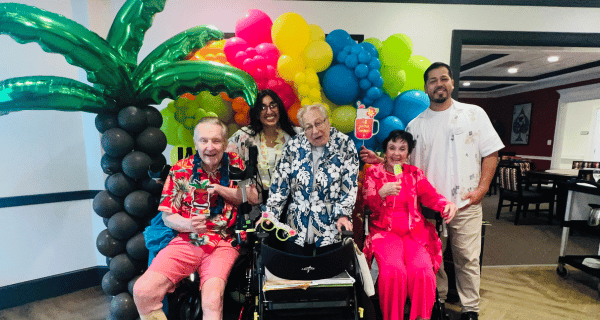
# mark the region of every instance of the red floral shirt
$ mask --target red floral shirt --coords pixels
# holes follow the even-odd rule
[[[177,162],[171,169],[164,185],[159,206],[159,211],[178,214],[186,218],[190,218],[192,210],[201,211],[200,206],[207,203],[208,194],[206,189],[196,188],[190,184],[190,180],[193,174],[193,163],[194,155]],[[205,252],[209,253],[213,251],[216,246],[221,239],[231,242],[233,240],[232,233],[232,228],[235,224],[237,213],[237,206],[225,201],[222,213],[206,220],[206,232],[198,235],[201,246]],[[199,179],[202,180],[208,179],[211,184],[220,184],[221,175],[219,171],[214,175],[209,176],[209,174],[200,169]],[[229,161],[230,165],[236,166],[243,170],[244,166],[243,162],[237,154],[228,152]],[[210,199],[210,207],[216,207],[218,195],[214,194]],[[189,233],[185,232],[179,232],[179,235],[183,240],[190,241]],[[228,187],[234,187],[233,181],[230,181]]]

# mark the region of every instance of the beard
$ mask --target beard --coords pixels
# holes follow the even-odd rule
[[[434,91],[435,92],[431,95],[429,97],[432,102],[438,103],[442,103],[446,102],[449,98],[450,96],[447,91],[443,90],[439,93],[439,94]]]

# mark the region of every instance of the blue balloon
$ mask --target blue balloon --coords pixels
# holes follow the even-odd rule
[[[380,88],[376,87],[372,87],[368,89],[366,95],[367,97],[373,100],[376,100],[380,98],[382,93],[382,91]]]
[[[365,64],[359,64],[355,69],[355,75],[359,78],[364,78],[368,75],[369,69],[367,65]]]
[[[372,83],[377,81],[379,77],[380,78],[381,78],[381,74],[379,70],[378,69],[374,69],[369,71],[368,78]]]
[[[366,91],[367,90],[371,87],[372,87],[372,83],[367,79],[365,78],[360,80],[359,85],[361,89]]]
[[[378,133],[376,136],[377,140],[381,142],[386,138],[388,137],[392,130],[404,130],[405,126],[403,122],[398,118],[394,116],[389,116],[384,119],[384,120],[380,122],[380,128]]]
[[[372,58],[378,58],[379,56],[378,52],[376,48],[373,44],[367,42],[363,42],[359,44],[368,52],[369,52]]]
[[[380,98],[378,99],[373,103],[373,107],[379,109],[379,112],[376,114],[375,119],[380,120],[382,120],[391,115],[393,110],[393,101],[389,95],[387,93],[383,92]]]
[[[382,77],[378,77],[380,78],[374,79],[376,81],[372,82],[373,86],[375,86],[380,88],[384,87],[383,86],[384,81]]]
[[[346,45],[353,45],[356,43],[345,30],[340,29],[336,29],[329,33],[326,37],[326,42],[331,46],[334,56],[337,57],[338,53],[342,51]]]
[[[339,64],[331,67],[325,71],[322,84],[323,90],[327,98],[335,104],[340,105],[353,104],[359,96],[359,81],[354,72],[343,65]]]
[[[354,54],[358,55],[363,49],[360,45],[355,45],[351,48],[350,52]]]
[[[376,150],[380,148],[379,144],[377,140],[374,136],[367,140],[361,140],[356,138],[354,131],[353,131],[349,133],[348,134],[355,144],[357,151],[361,152],[360,151],[362,145],[371,150]]]
[[[358,53],[358,59],[360,63],[369,63],[371,59],[371,56],[369,52],[365,51],[360,51],[362,52]]]
[[[381,67],[381,63],[379,59],[374,57],[373,57],[369,63],[369,69],[375,69],[379,70]]]
[[[366,106],[368,106],[366,107],[372,106],[373,102],[374,101],[370,98],[366,96],[364,97],[363,97],[361,102]]]
[[[358,60],[357,55],[350,53],[352,54],[348,54],[345,59],[345,64],[348,68],[352,69],[356,68],[358,64]]]
[[[407,124],[429,107],[430,102],[429,98],[425,92],[418,90],[409,90],[404,92],[395,98],[394,101],[393,115],[400,119],[402,122]]]

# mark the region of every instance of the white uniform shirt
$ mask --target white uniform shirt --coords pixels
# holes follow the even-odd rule
[[[408,124],[406,130],[412,134],[416,140],[416,145],[411,155],[411,163],[420,168],[424,171],[428,179],[437,190],[448,199],[452,201],[460,208],[467,204],[468,200],[460,200],[463,196],[477,188],[480,180],[482,158],[505,147],[497,134],[484,110],[477,106],[458,102],[453,100],[452,106],[445,111],[437,112],[428,108]]]

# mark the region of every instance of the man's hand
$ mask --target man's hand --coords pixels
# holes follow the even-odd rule
[[[368,149],[363,145],[360,150],[359,154],[362,161],[369,164],[375,164],[383,162],[383,159],[377,156],[377,154],[373,151]]]
[[[380,190],[377,192],[384,201],[387,196],[394,195],[398,195],[401,189],[401,182],[389,182],[385,184],[384,184]]]
[[[197,234],[201,234],[206,232],[207,231],[206,224],[206,220],[207,216],[205,215],[192,215],[191,218],[191,223],[193,228]]]
[[[255,185],[251,185],[246,187],[246,191],[247,197],[248,202],[252,205],[257,205],[261,203],[259,197],[258,191]]]
[[[475,205],[480,203],[487,192],[487,190],[484,190],[480,188],[475,189],[475,190],[468,193],[460,199],[465,200],[469,199],[469,203],[460,209],[463,209],[468,207],[471,205]]]
[[[444,218],[446,224],[448,224],[454,217],[457,211],[458,210],[456,205],[453,203],[451,203],[446,205],[441,213],[442,218]]]
[[[352,231],[353,229],[352,223],[349,221],[348,217],[344,216],[343,216],[339,218],[336,223],[337,228],[340,233],[342,232],[342,226],[344,226],[347,231]]]

